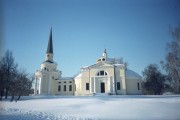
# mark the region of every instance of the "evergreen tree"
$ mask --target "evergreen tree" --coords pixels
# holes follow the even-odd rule
[[[157,65],[155,64],[151,64],[147,66],[143,72],[143,76],[145,80],[145,82],[143,82],[142,87],[143,87],[143,91],[147,94],[153,94],[158,95],[162,94],[165,84],[165,75],[162,74],[159,70]]]

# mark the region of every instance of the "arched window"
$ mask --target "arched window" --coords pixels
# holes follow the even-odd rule
[[[59,84],[58,88],[58,91],[61,91],[61,86]]]
[[[72,91],[72,85],[69,85],[69,91]]]
[[[99,71],[97,74],[97,76],[107,76],[108,75],[107,72],[103,71]]]
[[[64,91],[66,91],[66,85],[64,85]]]

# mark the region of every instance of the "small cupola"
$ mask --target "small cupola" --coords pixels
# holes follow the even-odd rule
[[[102,62],[106,62],[107,60],[107,54],[106,49],[105,49],[102,55],[101,60]]]
[[[99,59],[97,59],[97,63],[102,62],[106,62],[107,60],[107,53],[105,48],[103,54],[102,52],[102,57]]]

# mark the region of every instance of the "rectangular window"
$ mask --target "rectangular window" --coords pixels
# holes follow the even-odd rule
[[[104,75],[104,71],[100,71],[100,75]]]
[[[66,91],[66,85],[64,85],[64,91]]]
[[[59,84],[58,89],[59,92],[61,90],[61,86]]]
[[[122,89],[120,87],[120,82],[117,82],[117,90],[118,90]]]
[[[89,90],[89,83],[86,83],[86,90]]]
[[[138,82],[137,85],[138,90],[140,90],[140,86]]]
[[[69,85],[69,91],[72,91],[72,85]]]

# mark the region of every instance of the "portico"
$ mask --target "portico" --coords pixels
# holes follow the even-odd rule
[[[90,91],[91,95],[93,93],[115,93],[114,80],[113,76],[92,76],[90,79]]]

